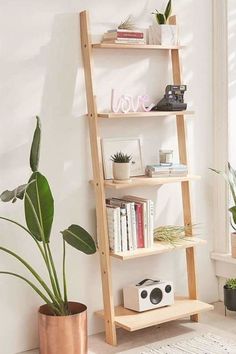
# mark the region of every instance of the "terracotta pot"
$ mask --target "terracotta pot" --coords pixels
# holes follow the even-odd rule
[[[234,233],[231,233],[231,248],[232,258],[236,258],[236,232],[232,232]]]
[[[40,354],[87,354],[87,307],[82,304],[74,302],[69,302],[69,308],[72,314],[69,316],[57,316],[53,315],[48,305],[44,305],[39,308],[38,322],[39,326],[39,332]]]
[[[113,177],[115,181],[126,181],[130,179],[130,163],[119,163],[113,162]]]

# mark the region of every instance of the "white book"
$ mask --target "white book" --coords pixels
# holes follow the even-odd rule
[[[125,207],[121,207],[120,210],[120,217],[121,235],[121,239],[122,251],[125,252],[128,250],[127,239],[127,230],[126,213],[126,209]]]
[[[138,247],[137,246],[137,230],[136,217],[135,204],[133,201],[131,204],[131,222],[132,234],[133,248],[135,251]]]
[[[109,246],[111,251],[114,252],[120,252],[121,250],[120,228],[119,226],[120,216],[120,208],[115,208],[111,206],[107,206],[106,208],[107,216],[108,233],[109,239]]]
[[[149,237],[150,241],[150,248],[152,248],[154,243],[154,202],[151,200],[149,200],[150,205],[149,203],[150,219],[149,218],[150,222],[150,233]]]

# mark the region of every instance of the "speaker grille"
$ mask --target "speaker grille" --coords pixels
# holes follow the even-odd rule
[[[155,305],[159,304],[162,300],[163,296],[162,290],[159,288],[155,288],[151,291],[150,295],[150,299],[151,303]]]

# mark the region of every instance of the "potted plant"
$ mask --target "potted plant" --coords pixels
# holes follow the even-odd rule
[[[226,308],[231,311],[236,311],[236,278],[232,278],[234,279],[229,279],[227,280],[225,285],[224,286],[224,303]]]
[[[234,232],[231,233],[231,249],[232,257],[236,259],[236,173],[229,162],[228,163],[228,174],[224,173],[226,172],[221,171],[211,168],[209,169],[216,173],[222,175],[228,184],[230,188],[230,190],[234,204],[230,209],[229,207],[229,213],[230,211],[232,218],[231,216],[230,222]]]
[[[15,252],[5,247],[0,247],[0,250],[10,255],[20,262],[31,274],[34,280],[29,280],[21,275],[16,273],[5,271],[0,271],[0,274],[10,275],[19,278],[29,285],[43,300],[44,305],[40,307],[38,319],[39,325],[39,333],[40,353],[43,354],[83,354],[87,353],[87,309],[85,305],[80,303],[68,301],[67,288],[66,265],[66,243],[86,254],[92,254],[96,252],[95,244],[93,239],[85,229],[78,225],[73,224],[61,232],[62,237],[63,249],[62,286],[59,277],[59,273],[56,268],[50,246],[50,237],[54,214],[54,201],[49,184],[45,176],[38,171],[41,133],[40,121],[37,116],[37,122],[31,147],[30,160],[30,165],[32,173],[27,183],[18,187],[12,191],[6,190],[0,195],[0,199],[4,202],[16,202],[19,198],[24,202],[25,226],[14,220],[0,216],[0,220],[6,221],[17,226],[25,231],[26,235],[31,238],[38,250],[46,267],[50,281],[50,284],[40,276],[39,272],[31,266],[28,262]]]
[[[118,152],[112,156],[111,155],[111,159],[113,163],[113,174],[114,182],[117,183],[126,183],[130,181],[130,163],[132,159],[131,155],[124,154],[123,152]]]
[[[156,34],[159,42],[162,45],[177,45],[178,43],[178,33],[177,26],[175,25],[171,25],[170,26],[169,21],[172,11],[172,2],[173,1],[169,0],[165,9],[164,13],[159,12],[157,9],[152,13],[153,15],[154,13],[157,24],[155,27]]]

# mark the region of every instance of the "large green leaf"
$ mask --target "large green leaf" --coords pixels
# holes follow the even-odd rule
[[[41,133],[41,129],[40,118],[37,116],[36,115],[37,122],[35,130],[31,147],[30,158],[30,163],[31,169],[34,173],[35,172],[38,170],[39,157],[40,153],[40,147]]]
[[[232,219],[233,217],[234,224],[236,224],[236,206],[234,206],[229,209],[229,210],[232,214]]]
[[[26,221],[28,228],[35,237],[40,241],[44,241],[48,243],[50,238],[50,234],[53,220],[54,212],[54,202],[50,187],[46,178],[42,174],[38,172],[34,172],[31,177],[29,181],[30,183],[26,190],[25,195],[24,201],[25,209],[25,215]]]
[[[81,251],[86,254],[92,254],[96,252],[96,248],[95,243],[93,239],[87,231],[80,226],[79,225],[75,225],[73,224],[67,229],[61,232],[65,241],[73,247],[80,251]]]
[[[29,184],[24,184],[19,186],[13,190],[6,190],[0,195],[0,199],[4,202],[7,202],[12,201],[12,203],[16,202],[17,199],[21,199],[21,201],[24,197],[24,194],[26,189],[28,185]]]
[[[166,20],[167,22],[171,14],[172,8],[172,1],[170,0],[169,1],[166,7],[164,15],[165,15]]]

